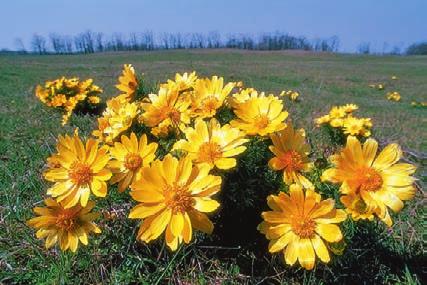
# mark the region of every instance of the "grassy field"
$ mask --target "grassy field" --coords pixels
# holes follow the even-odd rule
[[[271,258],[265,244],[240,244],[232,239],[226,244],[221,244],[221,238],[215,235],[211,238],[197,237],[200,243],[182,249],[176,254],[170,253],[159,243],[151,247],[135,242],[136,223],[125,219],[130,206],[128,200],[114,197],[103,205],[117,210],[115,219],[102,222],[103,234],[93,238],[88,248],[81,248],[77,254],[62,254],[56,250],[45,251],[41,241],[35,239],[33,230],[25,226],[25,221],[32,216],[31,208],[41,202],[48,185],[41,177],[45,159],[53,150],[58,134],[70,133],[78,126],[81,133],[87,135],[94,128],[96,119],[89,116],[73,116],[69,125],[60,128],[60,114],[45,109],[34,97],[34,85],[63,75],[94,79],[95,83],[105,89],[104,99],[117,95],[114,85],[124,63],[132,63],[136,70],[144,72],[149,82],[163,81],[178,72],[195,71],[202,75],[223,75],[227,80],[240,81],[257,89],[278,94],[281,90],[294,89],[301,93],[301,103],[290,103],[286,106],[294,123],[313,134],[312,140],[319,136],[312,119],[327,112],[333,104],[355,103],[360,106],[359,116],[372,118],[374,125],[374,135],[381,143],[398,142],[406,152],[408,159],[418,165],[417,177],[422,185],[426,169],[421,160],[426,152],[426,109],[411,107],[411,101],[427,101],[427,57],[388,57],[320,54],[297,52],[257,52],[221,50],[207,51],[180,51],[144,52],[55,56],[24,56],[0,55],[0,283],[68,284],[95,283],[197,284],[288,283],[314,284],[325,283],[384,283],[415,284],[421,277],[424,258],[422,251],[422,192],[418,192],[416,201],[408,203],[392,229],[388,230],[376,223],[362,227],[355,244],[349,246],[348,253],[329,266],[321,266],[312,273],[284,266],[278,256]],[[385,99],[386,91],[400,91],[403,100],[396,104]],[[370,88],[369,83],[386,83],[386,90],[381,91]],[[395,74],[399,79],[393,82],[390,78]]]

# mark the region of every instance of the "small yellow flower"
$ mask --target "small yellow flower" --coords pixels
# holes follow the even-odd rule
[[[222,77],[213,76],[212,79],[201,79],[197,80],[194,86],[194,91],[191,95],[191,106],[192,116],[196,117],[205,118],[209,118],[214,116],[219,108],[223,105],[224,101],[229,94],[235,86],[235,83],[230,82],[224,86],[223,79]]]
[[[152,128],[158,127],[168,132],[173,130],[177,132],[183,129],[186,125],[190,123],[189,109],[190,103],[189,98],[180,95],[177,89],[160,88],[158,94],[152,94],[148,95],[149,101],[141,104],[141,106],[144,111],[142,115],[143,123]]]
[[[398,77],[394,75],[390,77],[392,78],[390,79],[394,80],[398,80]]]
[[[302,185],[305,189],[311,189],[315,187],[313,185],[302,173],[310,170],[312,166],[307,156],[310,151],[310,147],[305,141],[305,133],[303,129],[298,130],[294,130],[292,124],[288,124],[284,130],[270,135],[273,145],[268,148],[276,155],[268,163],[272,170],[283,171],[283,181],[288,185],[295,183]]]
[[[88,99],[89,103],[93,104],[96,105],[94,104],[99,104],[101,100],[100,101],[100,97],[96,96],[92,96],[88,97]]]
[[[138,104],[134,102],[132,103],[127,102],[123,97],[117,96],[107,101],[107,108],[103,113],[103,117],[98,118],[98,129],[93,131],[92,135],[98,138],[98,140],[103,141],[107,143],[111,143],[123,132],[130,128],[134,120],[137,116],[139,112]]]
[[[351,135],[361,135],[364,129],[364,121],[365,120],[352,117],[348,117],[344,119],[343,124],[343,128],[344,134]]]
[[[236,165],[236,161],[235,156],[244,152],[246,148],[243,144],[249,140],[244,138],[245,133],[236,128],[234,128],[227,124],[221,127],[221,126],[216,119],[212,118],[209,123],[205,122],[200,119],[196,120],[195,128],[188,127],[184,132],[186,139],[183,139],[175,143],[172,150],[183,150],[187,152],[189,158],[194,162],[198,164],[203,163],[208,163],[211,168],[215,166],[220,169],[230,169]]]
[[[274,253],[282,250],[286,264],[293,265],[298,260],[301,266],[308,270],[313,269],[315,264],[316,256],[324,263],[330,262],[330,255],[326,244],[340,242],[343,238],[342,232],[337,224],[345,220],[348,217],[344,211],[335,209],[335,201],[331,199],[321,200],[321,196],[312,190],[305,190],[305,196],[301,185],[292,184],[290,188],[290,196],[282,192],[278,195],[270,195],[267,199],[267,203],[272,210],[261,213],[264,220],[258,227],[258,230],[265,235],[269,242],[269,252]]]
[[[316,126],[318,126],[318,127],[323,124],[331,122],[330,121],[330,117],[329,115],[325,115],[320,117],[319,117],[315,119]]]
[[[401,100],[401,96],[399,92],[393,91],[395,92],[388,92],[386,97],[387,97],[388,100],[398,102]]]
[[[333,119],[340,119],[344,118],[346,114],[346,110],[341,106],[333,106],[329,113],[330,118]]]
[[[34,212],[39,216],[31,219],[26,223],[31,227],[37,229],[36,236],[38,239],[42,239],[46,238],[45,245],[47,249],[58,243],[62,251],[71,250],[72,252],[76,252],[79,242],[85,245],[88,245],[88,237],[89,233],[100,233],[101,231],[93,221],[100,216],[99,214],[91,211],[96,204],[90,200],[85,207],[78,205],[66,209],[61,204],[50,198],[43,200],[47,207],[35,207]]]
[[[288,112],[284,111],[283,101],[273,95],[267,96],[263,94],[255,94],[245,101],[243,102],[235,102],[234,112],[238,118],[229,122],[233,127],[237,127],[244,131],[249,135],[257,135],[264,136],[284,129],[287,125],[283,122],[288,117]]]
[[[209,175],[210,167],[206,163],[194,167],[190,159],[186,157],[179,160],[168,154],[162,161],[156,160],[149,166],[141,169],[141,179],[134,182],[131,186],[131,197],[140,203],[132,209],[129,215],[130,219],[144,219],[138,232],[137,238],[147,243],[158,238],[164,231],[166,245],[174,252],[182,241],[187,244],[191,241],[193,234],[193,228],[209,234],[213,231],[213,225],[205,213],[211,213],[219,207],[219,203],[211,197],[219,191],[221,186],[221,177]]]
[[[106,181],[110,179],[111,175],[110,171],[106,166],[110,159],[107,147],[98,148],[98,142],[92,139],[87,140],[85,147],[79,137],[75,134],[72,138],[68,136],[58,141],[57,148],[58,153],[55,156],[55,161],[60,163],[60,167],[49,168],[44,174],[45,179],[55,183],[54,185],[47,190],[47,194],[52,196],[66,208],[70,208],[76,205],[79,201],[84,208],[88,202],[91,191],[96,197],[105,197],[107,193],[107,186]]]
[[[157,143],[153,143],[147,144],[147,138],[145,134],[141,135],[139,142],[135,134],[131,132],[130,138],[124,135],[121,136],[121,142],[115,142],[114,146],[109,149],[112,159],[108,165],[113,174],[113,176],[109,182],[112,184],[119,182],[118,188],[119,192],[123,192],[128,186],[140,177],[140,170],[144,167],[148,166],[155,158],[155,153],[158,147]]]
[[[387,208],[391,208],[395,212],[399,212],[404,206],[403,201],[412,199],[415,193],[415,189],[413,185],[414,178],[410,175],[414,173],[416,168],[412,165],[407,163],[397,163],[403,154],[400,148],[397,144],[391,144],[384,148],[380,154],[376,156],[378,144],[374,139],[367,139],[362,148],[361,144],[358,139],[352,136],[348,136],[345,148],[339,153],[330,158],[335,167],[325,171],[322,176],[322,180],[341,184],[340,191],[342,195],[341,200],[346,205],[353,205],[352,202],[356,200],[356,205],[361,205],[360,199],[363,203],[363,213],[373,213],[390,227],[393,224]],[[351,206],[348,212],[352,212],[355,207]]]
[[[175,74],[175,80],[168,80],[166,84],[161,84],[161,87],[169,89],[175,89],[179,91],[180,92],[193,88],[195,83],[196,83],[197,77],[196,72],[188,73],[186,72],[182,75],[178,73]]]
[[[125,64],[123,68],[122,74],[119,78],[119,84],[116,85],[116,88],[121,91],[124,92],[124,98],[128,101],[132,100],[135,94],[138,87],[138,83],[133,66],[129,64]]]
[[[353,104],[347,104],[343,106],[342,107],[346,113],[351,113],[356,110],[360,108],[357,105]]]

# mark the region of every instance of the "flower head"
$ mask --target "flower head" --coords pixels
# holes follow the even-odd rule
[[[148,166],[155,158],[155,152],[158,146],[157,143],[153,143],[147,144],[147,138],[145,134],[140,137],[139,142],[135,134],[131,133],[130,137],[123,135],[121,137],[121,142],[115,142],[113,147],[110,148],[110,152],[112,159],[108,165],[114,174],[110,182],[113,184],[119,182],[119,186],[118,188],[119,192],[123,192],[128,186],[139,178],[142,167]]]
[[[195,128],[188,127],[184,132],[186,139],[183,139],[175,143],[173,150],[182,150],[186,151],[189,158],[196,163],[208,163],[211,167],[215,166],[220,169],[228,169],[234,167],[236,164],[235,156],[244,152],[246,148],[243,144],[249,140],[244,138],[245,133],[236,128],[234,128],[227,124],[222,127],[216,119],[212,118],[208,123],[200,119],[196,120]]]
[[[161,85],[161,87],[169,89],[175,89],[179,91],[179,92],[183,92],[185,91],[193,88],[196,82],[197,78],[197,76],[195,72],[189,73],[186,72],[183,74],[176,73],[174,82],[173,80],[168,80],[167,83]]]
[[[135,74],[135,71],[132,65],[128,64],[125,64],[123,69],[122,74],[119,78],[119,84],[116,85],[116,88],[123,92],[124,97],[127,101],[132,100],[135,94],[138,87],[138,81]]]
[[[221,77],[213,76],[212,79],[200,79],[196,81],[194,87],[194,91],[191,95],[191,107],[192,115],[196,117],[203,118],[209,118],[214,116],[219,108],[223,105],[224,101],[229,94],[235,86],[235,83],[229,82],[224,87],[223,78]]]
[[[387,208],[389,208],[396,212],[400,211],[404,205],[402,201],[412,199],[415,193],[415,189],[413,185],[414,178],[410,175],[414,173],[416,168],[413,165],[405,163],[397,163],[400,159],[402,155],[400,147],[396,144],[391,144],[386,147],[376,156],[378,144],[374,139],[368,139],[362,146],[358,139],[352,136],[348,136],[345,148],[341,152],[336,155],[331,156],[331,162],[336,166],[325,171],[322,176],[322,180],[341,184],[340,191],[342,195],[341,200],[348,208],[351,213],[357,217],[360,212],[360,218],[367,218],[373,213],[390,227],[392,225],[392,221]]]
[[[334,208],[335,203],[333,199],[321,200],[320,195],[311,190],[306,190],[304,195],[301,185],[293,184],[290,188],[290,196],[282,192],[278,195],[271,195],[267,198],[267,202],[272,211],[263,212],[262,216],[264,220],[258,227],[259,231],[267,236],[265,237],[270,240],[269,247],[269,252],[273,253],[282,251],[287,264],[292,265],[298,260],[301,266],[309,270],[314,268],[316,256],[323,262],[328,263],[330,260],[330,255],[327,247],[325,243],[333,243],[341,241],[343,237],[340,229],[337,224],[345,220],[347,216],[343,210],[338,210]]]
[[[210,197],[220,190],[221,178],[209,174],[210,169],[209,165],[205,164],[194,166],[188,156],[179,160],[168,154],[162,161],[156,160],[150,166],[141,169],[141,179],[131,184],[131,197],[140,203],[131,210],[129,218],[144,219],[136,236],[145,243],[156,239],[165,231],[165,241],[169,248],[174,251],[182,241],[188,244],[192,238],[193,228],[209,234],[213,231],[213,225],[205,213],[213,212],[219,207],[219,203]]]
[[[284,111],[283,103],[280,99],[272,95],[268,96],[264,96],[264,94],[254,94],[248,99],[242,102],[236,102],[234,109],[237,119],[231,121],[230,124],[235,127],[237,127],[244,131],[249,135],[257,135],[264,136],[284,129],[287,125],[283,122],[288,117],[288,112]]]
[[[294,130],[292,124],[288,124],[284,130],[270,135],[273,145],[268,148],[276,155],[268,163],[272,170],[283,171],[283,181],[289,185],[296,183],[302,185],[305,189],[310,189],[314,187],[312,183],[308,179],[304,177],[303,172],[309,171],[312,166],[307,156],[310,151],[309,145],[305,143],[305,133],[303,129],[298,130]]]
[[[170,131],[178,131],[184,129],[186,125],[190,123],[189,109],[190,103],[188,96],[180,96],[178,89],[169,89],[161,87],[158,94],[149,94],[149,102],[142,103],[141,105],[144,112],[141,117],[144,124],[146,124],[148,127],[155,128],[151,131],[155,134],[165,135]],[[160,133],[155,130],[162,130]]]
[[[103,114],[102,118],[98,118],[98,129],[93,131],[92,134],[100,140],[108,143],[112,143],[121,133],[129,129],[133,123],[134,119],[140,111],[137,103],[130,103],[126,101],[123,97],[119,96],[111,99],[107,101],[107,107]]]
[[[58,141],[57,148],[57,153],[54,160],[61,165],[48,169],[44,174],[45,179],[55,183],[54,185],[47,190],[47,194],[52,196],[66,208],[70,208],[79,203],[84,207],[87,205],[91,191],[96,197],[105,197],[107,193],[107,186],[106,181],[110,179],[111,175],[110,171],[106,166],[110,158],[108,154],[108,148],[105,146],[98,149],[98,142],[92,139],[88,139],[85,146],[76,134],[72,137],[66,136]]]
[[[62,251],[70,250],[74,253],[77,249],[80,241],[83,245],[88,245],[88,237],[89,233],[100,233],[101,231],[93,221],[100,216],[99,214],[91,211],[96,204],[90,200],[85,207],[78,205],[66,209],[61,204],[50,198],[48,198],[44,201],[47,207],[35,207],[34,212],[40,216],[27,220],[27,224],[37,230],[36,236],[40,239],[46,238],[45,245],[47,249],[58,243]]]

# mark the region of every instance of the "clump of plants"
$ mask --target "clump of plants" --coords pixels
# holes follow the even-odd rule
[[[337,134],[330,137],[338,147],[327,162],[320,163],[306,137],[306,132],[296,121],[292,121],[280,97],[262,92],[235,82],[227,82],[221,77],[200,78],[195,72],[178,74],[151,92],[130,65],[126,65],[116,87],[123,93],[107,101],[107,107],[98,121],[98,126],[89,138],[81,138],[77,132],[59,137],[56,152],[49,157],[43,177],[52,184],[46,191],[45,207],[34,207],[35,216],[27,224],[36,229],[37,238],[44,239],[46,249],[58,244],[61,250],[77,251],[80,244],[87,245],[93,234],[101,234],[102,229],[97,222],[101,215],[96,210],[96,200],[109,199],[109,193],[116,191],[134,204],[126,215],[140,223],[134,239],[147,245],[160,238],[172,252],[194,241],[195,233],[214,234],[222,241],[238,240],[253,241],[252,230],[256,228],[269,242],[265,250],[273,254],[279,253],[287,265],[297,264],[310,271],[318,262],[327,263],[343,253],[347,244],[352,241],[350,231],[344,231],[345,223],[378,220],[390,227],[393,222],[390,212],[399,212],[415,194],[414,179],[415,165],[399,162],[403,153],[397,144],[390,144],[380,150],[377,141],[370,137],[372,124],[369,118],[355,118],[352,113],[359,107],[352,104],[334,107],[327,116],[317,119],[318,125],[325,125]]]

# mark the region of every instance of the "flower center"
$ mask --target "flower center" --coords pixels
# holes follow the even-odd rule
[[[126,155],[124,165],[126,168],[132,171],[134,171],[138,169],[142,164],[142,159],[138,154],[132,153],[130,153]]]
[[[74,162],[71,166],[71,168],[68,173],[70,179],[72,180],[74,184],[78,185],[82,185],[87,184],[91,181],[92,177],[92,174],[90,166],[84,163],[78,162]]]
[[[294,218],[291,225],[293,232],[301,238],[312,238],[315,232],[315,225],[316,225],[314,221],[310,219],[300,218]]]
[[[285,166],[285,171],[289,173],[296,171],[300,171],[303,167],[303,163],[302,158],[300,154],[294,150],[290,150],[286,152],[281,156],[279,158]]]
[[[268,119],[267,115],[260,115],[255,118],[255,123],[254,121],[255,126],[259,129],[263,129],[267,127],[269,123],[269,117]]]
[[[185,212],[189,210],[193,207],[194,203],[194,199],[192,198],[187,186],[171,185],[165,188],[163,192],[165,199],[165,203],[167,207],[171,209],[174,214],[179,212],[181,213]]]
[[[218,100],[213,94],[202,101],[202,108],[209,112],[210,113],[215,112],[219,104]]]
[[[222,152],[221,148],[217,143],[213,142],[206,142],[200,146],[199,153],[199,161],[202,162],[213,162],[217,159],[222,157]]]
[[[64,230],[68,231],[72,230],[75,224],[74,216],[75,218],[75,216],[73,211],[69,210],[63,210],[63,212],[62,212],[57,216],[55,224],[58,227]]]
[[[359,187],[358,186],[359,191],[370,191],[374,192],[380,189],[383,184],[383,180],[381,175],[375,170],[371,168],[369,168],[363,167],[365,168],[361,168],[356,171],[356,180]]]
[[[173,123],[178,124],[180,122],[181,118],[180,112],[174,108],[172,108],[168,113],[168,117],[170,118]]]
[[[367,212],[367,206],[365,202],[361,199],[356,199],[352,204],[352,208],[357,212],[362,214]]]

